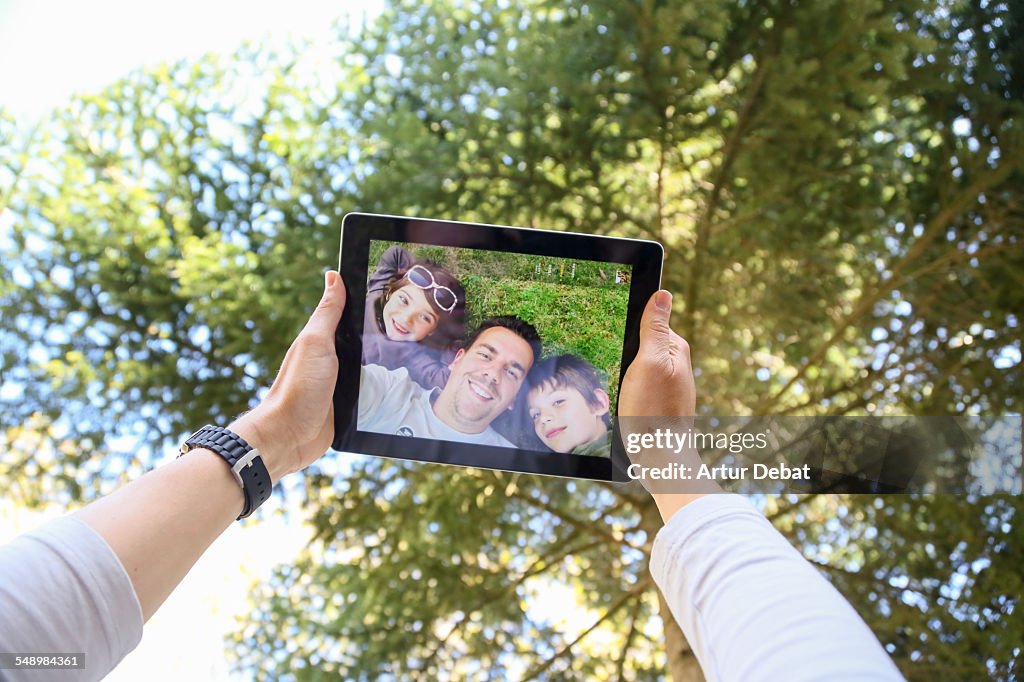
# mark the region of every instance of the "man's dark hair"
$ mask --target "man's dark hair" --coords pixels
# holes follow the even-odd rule
[[[532,350],[534,363],[539,360],[542,350],[542,340],[535,327],[531,324],[515,316],[496,316],[484,320],[466,339],[463,348],[467,350],[472,346],[483,331],[496,327],[503,327],[511,331],[527,342]]]

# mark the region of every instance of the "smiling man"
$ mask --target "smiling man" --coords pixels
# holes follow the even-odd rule
[[[450,363],[451,374],[443,388],[430,390],[421,387],[411,379],[406,368],[389,370],[379,365],[368,364],[362,367],[358,409],[358,429],[365,431],[507,447],[516,447],[490,427],[492,422],[505,411],[511,409],[529,371],[541,352],[541,339],[535,328],[518,317],[492,317],[481,324]]]

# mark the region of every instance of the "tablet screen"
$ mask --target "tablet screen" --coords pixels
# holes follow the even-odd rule
[[[659,288],[663,250],[654,242],[510,227],[351,213],[344,218],[339,266],[349,297],[336,337],[340,369],[334,400],[336,450],[407,459],[612,481],[612,449],[618,448],[613,425],[621,376],[637,351],[639,322],[645,302]]]
[[[614,414],[629,299],[632,266],[569,258],[376,240],[369,244],[357,426],[359,431],[554,453],[609,457],[611,419]]]

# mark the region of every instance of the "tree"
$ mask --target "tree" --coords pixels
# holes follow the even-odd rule
[[[676,318],[695,351],[702,406],[709,414],[998,414],[1020,411],[1021,133],[1021,52],[1010,39],[1023,14],[1009,3],[904,2],[711,2],[447,2],[396,2],[378,23],[339,45],[336,63],[311,75],[302,55],[246,49],[230,61],[207,60],[141,73],[73,106],[28,140],[8,136],[0,185],[15,217],[3,259],[4,380],[21,386],[22,394],[3,403],[11,458],[0,474],[24,483],[33,472],[26,432],[70,454],[47,463],[40,495],[81,494],[92,470],[119,471],[113,425],[149,424],[154,433],[135,436],[155,447],[201,422],[231,415],[268,379],[320,281],[310,274],[331,263],[339,217],[356,209],[658,238],[666,247],[665,286],[678,294]],[[697,679],[696,661],[647,577],[646,558],[660,522],[640,490],[380,460],[336,458],[323,461],[304,483],[316,542],[256,595],[260,606],[234,645],[240,667],[299,678],[399,676],[588,679],[596,677]],[[1020,498],[957,499],[820,495],[763,500],[771,520],[850,598],[910,678],[1011,677],[1019,673]],[[570,589],[589,620],[565,624],[539,606],[557,585]],[[99,460],[72,455],[100,447]]]

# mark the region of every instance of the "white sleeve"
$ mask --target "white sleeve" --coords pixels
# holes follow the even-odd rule
[[[64,682],[102,679],[140,642],[143,626],[142,611],[129,577],[116,555],[103,538],[90,527],[73,516],[65,516],[17,538],[0,548],[0,653],[84,653],[84,670],[0,670],[0,679],[12,682],[50,680]]]
[[[357,409],[357,424],[359,429],[372,431],[382,423],[394,417],[394,412],[410,399],[410,391],[422,391],[423,389],[409,378],[408,370],[404,368],[390,370],[383,366],[374,364],[361,365],[360,382]]]
[[[388,371],[380,365],[371,364],[360,366],[360,382],[357,403],[357,422],[360,428],[369,421],[372,416],[376,415],[387,392],[387,385]]]
[[[900,680],[904,679],[869,628],[836,589],[745,499],[731,494],[712,494],[694,501],[677,512],[655,537],[650,564],[651,572],[709,681],[807,680]]]

